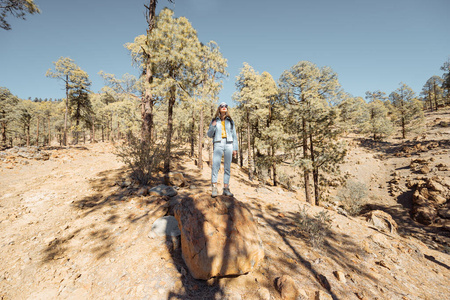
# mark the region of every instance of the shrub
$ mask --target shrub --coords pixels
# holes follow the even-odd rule
[[[305,205],[299,212],[299,218],[297,221],[297,225],[298,229],[306,236],[314,248],[319,248],[323,245],[324,239],[327,234],[328,229],[331,228],[331,224],[332,220],[330,216],[327,211],[322,211],[311,217],[308,213]]]
[[[360,182],[349,180],[345,185],[345,186],[338,191],[337,197],[341,202],[344,208],[350,215],[355,216],[359,214],[363,208],[366,203],[366,199],[368,194],[368,190],[366,185]]]
[[[122,160],[132,171],[131,177],[136,180],[142,185],[147,185],[152,178],[154,173],[160,165],[163,160],[163,147],[155,143],[151,143],[147,141],[143,141],[132,135],[130,135],[125,143],[117,147],[117,154]]]

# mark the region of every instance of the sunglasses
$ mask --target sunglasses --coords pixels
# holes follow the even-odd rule
[[[226,108],[229,106],[227,105],[221,105],[218,107],[223,108],[225,107]]]

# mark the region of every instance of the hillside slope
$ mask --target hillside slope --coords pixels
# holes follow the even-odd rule
[[[50,160],[34,160],[11,154],[0,163],[0,299],[273,299],[282,298],[274,285],[275,279],[283,275],[291,276],[305,299],[326,298],[343,299],[443,299],[443,295],[450,295],[450,257],[445,251],[448,235],[443,230],[443,224],[422,225],[412,220],[409,215],[408,190],[405,186],[408,177],[420,176],[409,167],[414,154],[420,157],[434,157],[433,165],[439,163],[449,165],[448,128],[434,126],[444,118],[450,121],[448,112],[427,117],[431,128],[424,137],[406,142],[394,139],[385,143],[374,144],[356,139],[342,170],[370,186],[371,200],[367,209],[379,209],[389,213],[398,224],[398,233],[381,230],[361,217],[348,217],[337,212],[333,207],[311,207],[301,200],[302,192],[289,191],[280,187],[264,186],[255,181],[250,182],[236,164],[232,166],[232,190],[237,199],[247,204],[255,217],[264,246],[266,256],[263,263],[253,272],[237,277],[199,281],[192,278],[182,260],[178,241],[163,237],[149,238],[148,234],[154,220],[171,211],[166,198],[150,196],[137,196],[139,187],[127,181],[127,172],[113,153],[114,146],[103,143],[73,147],[48,149]],[[195,165],[195,161],[181,152],[174,154],[173,165],[174,171],[182,172],[188,182],[170,202],[175,203],[186,195],[209,191],[210,172],[207,166],[200,172]],[[304,210],[312,224],[319,226],[310,219],[320,213],[331,219],[330,227],[317,232],[314,241],[298,222],[305,219]],[[444,141],[437,147],[413,154],[404,152],[404,145],[414,146],[435,140]],[[435,169],[430,175],[449,176],[448,172]],[[320,247],[313,247],[311,243],[321,237],[325,238]],[[391,183],[393,177],[399,177],[394,190]]]

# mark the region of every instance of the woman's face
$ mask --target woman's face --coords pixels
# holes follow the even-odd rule
[[[220,104],[219,109],[221,113],[226,113],[228,109],[228,106],[226,105],[221,105]]]

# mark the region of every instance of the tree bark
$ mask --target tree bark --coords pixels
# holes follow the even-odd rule
[[[1,129],[2,141],[2,145],[5,146],[6,146],[7,142],[6,129],[7,125],[6,127],[6,122],[1,122]]]
[[[176,89],[173,85],[170,90],[170,93],[168,107],[167,131],[166,146],[165,153],[164,168],[164,172],[167,176],[170,171],[170,160],[171,144],[173,129],[173,108],[175,103],[176,95]]]
[[[41,118],[37,117],[37,125],[36,140],[36,146],[39,146],[39,139],[40,123],[40,119]]]
[[[69,77],[70,76],[66,75],[66,82],[65,80],[66,86],[66,97],[65,106],[64,125],[64,130],[63,141],[63,145],[66,146],[67,144],[67,125],[68,119],[69,101],[69,87],[68,83],[69,81]]]
[[[239,160],[240,166],[242,169],[243,165],[243,136],[242,131],[243,133],[242,127],[239,127],[239,138],[238,136],[239,144]]]
[[[248,155],[248,165],[249,171],[248,169],[249,175],[249,180],[252,181],[253,179],[253,173],[254,165],[252,151],[251,143],[250,124],[250,116],[248,108],[247,108],[246,112],[247,130],[247,135]]]
[[[195,145],[194,147],[195,139],[195,118],[194,109],[192,109],[192,120],[190,136],[190,148],[191,146],[190,155],[192,157],[194,157],[195,151]]]
[[[306,202],[311,203],[309,204],[314,205],[314,201],[312,200],[310,186],[310,172],[306,167],[304,171],[304,176],[305,192]],[[306,130],[306,122],[305,118],[302,118],[302,127],[303,131],[302,135],[303,145],[303,157],[304,159],[308,159],[308,138]]]
[[[273,185],[276,186],[277,186],[277,174],[276,170],[275,153],[275,147],[276,146],[272,145],[272,154],[271,152],[272,156],[272,163],[273,179]]]
[[[153,108],[154,104],[153,97],[151,89],[151,84],[153,80],[153,75],[151,62],[150,57],[150,53],[145,53],[146,57],[146,69],[145,71],[146,81],[148,84],[145,88],[144,94],[142,100],[141,106],[142,126],[142,132],[141,130],[142,139],[151,142],[153,138],[152,136],[153,124]],[[149,44],[148,41],[151,34],[155,25],[155,16],[157,0],[150,0],[148,6],[145,6],[147,10],[146,20],[148,25],[147,32],[147,45]]]
[[[313,167],[313,177],[314,189],[314,193],[315,205],[319,205],[319,183],[318,181],[319,177],[319,173],[318,169],[315,165],[314,145],[313,143],[312,134],[310,131],[309,135],[310,145],[310,149],[311,159]]]
[[[51,145],[51,131],[50,116],[47,120],[48,126],[48,138],[47,145]]]
[[[437,97],[436,87],[436,84],[437,83],[433,82],[433,91],[435,106],[437,112],[438,108],[438,104]]]
[[[149,60],[147,57],[148,62],[147,63],[145,77],[146,75],[146,81],[148,84],[144,92],[141,104],[142,128],[141,134],[143,140],[152,141],[153,137],[152,135],[153,125],[153,109],[154,103],[150,85],[153,81],[153,77]]]
[[[90,141],[91,143],[95,143],[95,125],[94,118],[95,117],[91,116],[91,123],[92,121],[91,130],[91,137]]]
[[[202,170],[203,168],[203,153],[202,155],[203,149],[203,139],[204,126],[203,121],[204,123],[203,116],[203,107],[201,107],[200,110],[199,132],[198,151],[198,168]]]
[[[26,128],[26,144],[28,148],[30,145],[30,127],[29,124]]]

